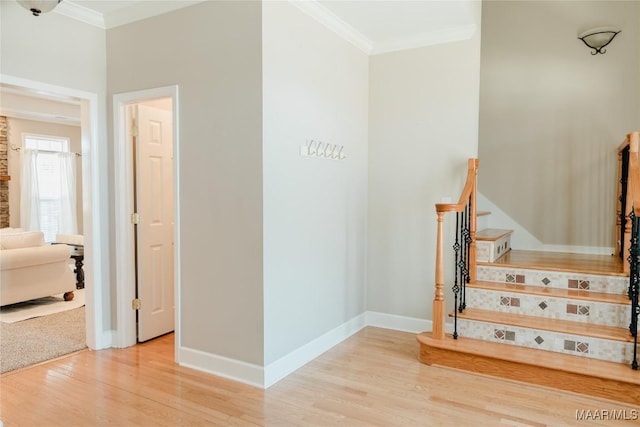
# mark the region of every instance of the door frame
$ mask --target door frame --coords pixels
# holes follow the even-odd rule
[[[101,183],[101,177],[108,176],[106,161],[102,162],[106,154],[100,155],[100,147],[98,94],[4,74],[0,74],[0,83],[27,92],[39,92],[75,100],[80,103],[81,119],[83,218],[85,286],[85,308],[86,344],[91,349],[97,350],[111,347],[112,343],[111,325],[105,328],[104,313],[110,309],[109,299],[103,296],[111,292],[103,279],[103,271],[108,271],[108,265],[104,265],[104,260],[108,258],[108,227],[101,227],[109,220],[102,215],[108,205],[108,193]]]
[[[131,215],[134,211],[133,172],[133,153],[128,143],[126,113],[128,105],[158,98],[172,98],[173,139],[173,183],[174,225],[174,277],[175,317],[175,361],[178,362],[178,349],[180,345],[180,313],[181,309],[180,296],[180,264],[181,245],[180,232],[180,209],[179,188],[180,182],[179,141],[178,86],[174,85],[138,91],[113,94],[114,169],[115,219],[115,244],[116,314],[116,329],[114,335],[114,347],[122,348],[135,345],[137,341],[136,332],[136,315],[130,304],[135,297],[135,231],[131,223]]]

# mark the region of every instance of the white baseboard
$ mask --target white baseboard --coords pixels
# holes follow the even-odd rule
[[[371,311],[367,311],[365,314],[366,320],[366,325],[376,327],[414,333],[418,333],[432,330],[432,321],[430,320],[416,318],[403,316]]]
[[[432,332],[432,321],[424,319],[384,313],[378,312],[368,311],[365,313],[366,319],[366,326],[376,327],[412,333]],[[445,332],[449,333],[453,332],[453,323],[445,323]]]
[[[542,248],[543,251],[552,252],[559,252],[570,253],[583,254],[606,255],[612,255],[615,253],[615,249],[612,247],[602,247],[586,246],[564,245],[554,245],[544,244]]]
[[[179,355],[180,365],[257,387],[262,388],[268,388],[298,369],[367,326],[376,327],[414,333],[418,333],[432,330],[432,321],[424,319],[410,317],[377,312],[368,311],[359,315],[264,367],[185,347],[179,348]],[[445,329],[450,333],[452,329],[452,324],[446,324]]]
[[[330,349],[359,331],[366,326],[365,319],[365,312],[328,332],[277,360],[268,365],[265,369],[265,375],[264,388],[269,387]]]
[[[250,385],[264,389],[264,368],[261,366],[217,355],[186,347],[179,348],[179,355],[180,365]]]

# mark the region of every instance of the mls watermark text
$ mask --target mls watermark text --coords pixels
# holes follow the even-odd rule
[[[617,421],[631,421],[638,420],[640,415],[638,409],[576,409],[576,420],[581,421],[594,420]]]

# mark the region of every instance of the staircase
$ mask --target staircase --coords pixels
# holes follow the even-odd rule
[[[640,373],[637,369],[638,347],[633,335],[632,310],[637,311],[637,285],[635,285],[635,304],[632,309],[630,281],[623,257],[550,253],[510,250],[504,236],[510,234],[510,230],[487,229],[476,232],[475,221],[463,219],[474,218],[476,158],[469,161],[469,177],[458,205],[436,205],[439,232],[436,262],[436,289],[433,308],[433,331],[418,335],[421,363],[450,367],[635,404],[640,403]],[[468,224],[468,230],[457,232],[454,245],[455,275],[453,286],[455,310],[445,313],[442,241],[443,218],[445,212],[459,212],[455,223]],[[453,334],[446,334],[443,326],[445,314],[453,327]],[[631,276],[640,276],[632,267]]]

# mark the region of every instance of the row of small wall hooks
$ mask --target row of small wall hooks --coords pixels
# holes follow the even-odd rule
[[[346,160],[345,147],[341,145],[328,143],[319,140],[309,139],[301,145],[300,150],[301,156],[322,158],[336,160]]]

